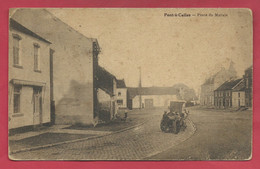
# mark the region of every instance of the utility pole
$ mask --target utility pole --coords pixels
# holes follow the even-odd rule
[[[139,68],[139,104],[140,108],[139,106],[140,110],[142,107],[142,83],[141,79],[142,81],[141,76],[141,66],[137,68]]]

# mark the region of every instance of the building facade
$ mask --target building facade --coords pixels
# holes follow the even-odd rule
[[[22,127],[33,126],[37,126],[42,124],[51,123],[50,97],[51,93],[50,86],[50,45],[51,43],[32,31],[16,21],[10,18],[9,35],[9,96],[9,129],[13,129]]]
[[[127,87],[126,87],[124,79],[119,79],[121,80],[117,80],[117,102],[118,108],[127,108]]]
[[[215,90],[222,84],[226,81],[234,79],[236,79],[236,71],[234,68],[234,63],[231,61],[228,69],[223,68],[218,72],[212,76],[205,80],[205,82],[201,85],[200,96],[200,105],[207,106],[214,106],[215,103],[214,98],[216,97],[214,94],[214,90]]]
[[[245,91],[241,90],[242,91],[233,91],[232,94],[232,107],[237,108],[246,106],[245,105]]]
[[[128,108],[132,109],[141,108],[146,108],[161,107],[165,107],[169,106],[170,101],[176,101],[180,100],[179,93],[179,91],[174,88],[170,87],[144,87],[140,88],[128,88],[128,94],[129,92],[128,100],[129,104]]]
[[[235,80],[227,81],[220,85],[214,92],[214,106],[217,108],[227,108],[244,106],[244,86],[243,79],[239,79]]]
[[[249,68],[245,70],[245,73],[243,79],[244,77],[245,93],[245,105],[248,107],[252,107],[253,103],[252,99],[253,101],[253,66],[250,66]]]
[[[86,37],[56,17],[46,9],[28,9],[22,8],[17,10],[10,16],[30,29],[52,42],[52,47],[55,51],[53,59],[53,95],[53,99],[52,101],[55,112],[55,124],[77,124],[90,125],[96,123],[98,112],[98,108],[97,95],[98,89],[96,76],[98,64],[98,56],[100,49],[96,39]]]

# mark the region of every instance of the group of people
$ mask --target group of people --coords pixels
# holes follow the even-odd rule
[[[170,132],[172,131],[177,134],[180,131],[178,130],[183,130],[187,127],[186,124],[185,120],[189,113],[185,108],[184,111],[178,111],[173,108],[174,107],[170,107],[168,113],[166,110],[163,116],[162,122],[161,123],[161,127],[162,131],[166,131]]]

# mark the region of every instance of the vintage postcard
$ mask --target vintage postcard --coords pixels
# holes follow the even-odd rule
[[[9,158],[13,160],[200,160],[248,160],[252,159],[253,61],[253,41],[252,12],[248,9],[222,9],[140,8],[18,8],[10,9],[9,20],[9,101]]]

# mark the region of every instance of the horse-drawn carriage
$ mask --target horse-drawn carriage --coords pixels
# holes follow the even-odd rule
[[[186,102],[182,101],[172,101],[170,102],[169,111],[164,112],[161,122],[160,127],[163,132],[171,132],[175,134],[178,134],[180,130],[185,130],[186,126],[185,118],[186,119],[188,115],[188,113],[185,108],[183,111],[183,104]]]

